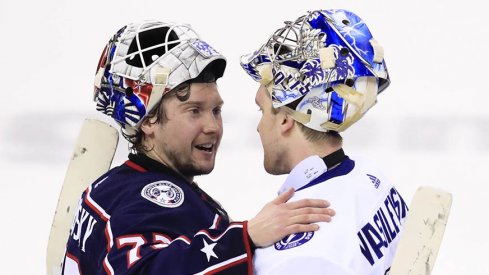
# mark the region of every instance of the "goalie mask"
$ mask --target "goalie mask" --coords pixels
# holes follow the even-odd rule
[[[390,82],[383,56],[383,49],[373,38],[365,23],[357,15],[345,10],[319,10],[300,17],[293,22],[285,22],[285,27],[278,29],[259,50],[241,58],[241,64],[245,71],[255,80],[266,86],[271,96],[274,108],[282,108],[299,122],[312,129],[323,132],[332,131],[342,132],[361,118],[376,102],[377,94],[382,92]]]
[[[162,96],[183,82],[197,78],[204,69],[208,68],[214,75],[216,79],[223,75],[226,64],[225,58],[205,42],[201,40],[197,34],[189,25],[151,21],[147,21],[139,24],[131,24],[124,27],[115,34],[106,46],[100,59],[95,78],[94,100],[97,104],[97,110],[109,116],[113,117],[122,128],[123,135],[128,139],[136,133],[145,116],[155,108]]]

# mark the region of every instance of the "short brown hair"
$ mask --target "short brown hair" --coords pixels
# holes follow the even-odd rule
[[[315,142],[320,141],[324,141],[333,146],[340,145],[342,144],[342,137],[338,132],[334,131],[321,132],[310,128],[306,126],[301,123],[298,123],[300,129],[308,141]]]
[[[324,141],[333,146],[341,145],[342,143],[342,137],[338,132],[329,130],[330,131],[324,132],[318,131],[310,128],[306,126],[299,122],[296,123],[299,125],[299,128],[306,138],[309,141],[313,142]],[[297,100],[285,105],[291,109],[295,110],[300,101],[301,100]]]

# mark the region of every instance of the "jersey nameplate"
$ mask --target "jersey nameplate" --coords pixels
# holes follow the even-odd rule
[[[167,181],[157,181],[149,184],[144,187],[141,192],[142,197],[152,202],[161,206],[171,208],[175,208],[179,206],[183,203],[184,199],[184,194],[181,188],[171,182]]]
[[[370,220],[358,231],[357,235],[359,239],[360,245],[359,247],[363,255],[368,262],[372,266],[383,257],[385,252],[383,249],[387,249],[400,233],[408,211],[408,207],[404,200],[394,187],[392,187],[378,209]]]

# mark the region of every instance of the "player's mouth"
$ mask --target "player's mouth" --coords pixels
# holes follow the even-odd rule
[[[215,148],[215,144],[213,143],[206,143],[204,144],[200,144],[195,146],[195,148],[197,148],[199,150],[203,151],[207,153],[211,153],[213,152]]]

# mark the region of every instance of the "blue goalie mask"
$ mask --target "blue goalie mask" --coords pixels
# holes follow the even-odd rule
[[[366,24],[354,13],[344,10],[317,10],[304,15],[292,22],[285,22],[285,26],[275,31],[266,43],[258,50],[241,58],[241,66],[255,80],[266,86],[271,96],[274,108],[282,108],[299,122],[312,129],[323,132],[332,131],[342,132],[361,118],[377,102],[377,95],[389,85],[390,81],[383,56],[383,49],[372,36]]]

